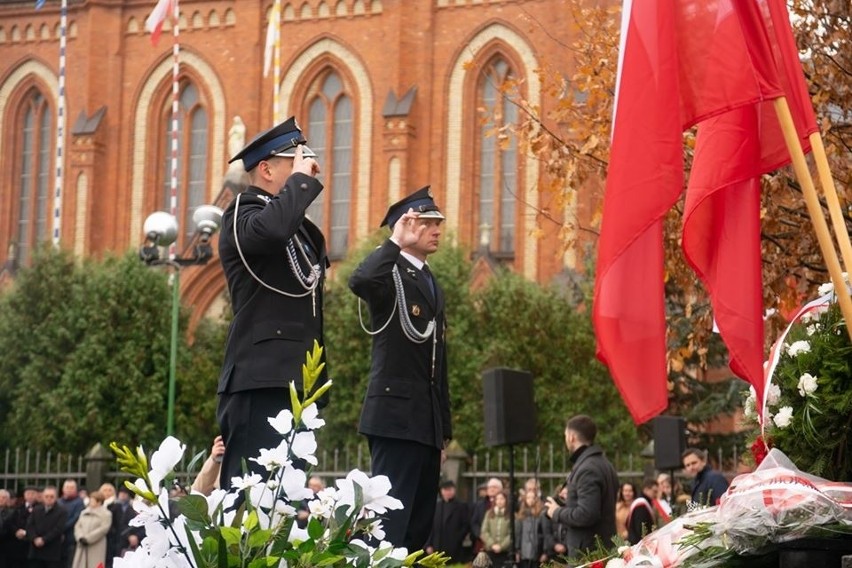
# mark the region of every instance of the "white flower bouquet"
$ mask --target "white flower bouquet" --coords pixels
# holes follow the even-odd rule
[[[749,557],[766,553],[775,545],[807,536],[826,536],[852,533],[852,484],[836,483],[802,472],[779,449],[772,449],[755,472],[740,475],[735,478],[717,506],[698,510],[679,517],[648,536],[623,554],[628,566],[654,566],[660,568],[688,567],[695,568],[747,565]]]
[[[762,414],[762,432],[751,448],[757,465],[771,447],[778,447],[803,471],[836,481],[852,481],[852,431],[849,427],[849,418],[852,414],[852,395],[849,386],[852,382],[852,345],[831,284],[820,287],[825,294],[803,308],[773,348],[768,363],[764,408],[755,408],[755,393],[751,388],[744,404],[745,417],[758,426]]]
[[[268,421],[283,437],[277,448],[265,449],[254,460],[268,471],[267,479],[255,473],[233,478],[231,491],[215,490],[208,496],[193,493],[177,499],[179,515],[170,520],[167,482],[186,447],[173,437],[165,439],[149,461],[142,448],[132,449],[111,444],[122,470],[136,479],[125,483],[136,496],[132,505],[138,513],[131,524],[145,527],[146,536],[137,549],[114,561],[114,568],[230,568],[317,567],[396,568],[412,566],[415,562],[428,568],[441,568],[448,558],[440,552],[425,557],[423,551],[409,552],[384,541],[381,516],[388,510],[401,508],[403,503],[387,494],[392,487],[386,476],[370,477],[357,469],[316,495],[306,485],[307,473],[293,466],[296,459],[317,465],[315,431],[325,423],[318,415],[316,401],[331,385],[331,381],[313,390],[322,367],[320,347],[316,343],[303,368],[304,399],[300,400],[294,384],[290,383],[292,410],[284,410]],[[301,529],[296,523],[296,506],[306,502],[310,512],[306,527]]]

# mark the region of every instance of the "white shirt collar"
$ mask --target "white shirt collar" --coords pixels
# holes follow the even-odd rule
[[[425,262],[417,258],[411,254],[401,249],[400,254],[415,266],[418,270],[422,270]]]

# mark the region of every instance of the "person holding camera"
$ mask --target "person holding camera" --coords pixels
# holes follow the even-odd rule
[[[566,544],[570,556],[574,558],[597,546],[596,539],[600,538],[604,546],[609,546],[616,534],[615,507],[619,481],[615,469],[606,457],[601,447],[595,444],[597,428],[591,417],[579,415],[568,420],[565,430],[565,444],[571,455],[572,469],[567,479],[568,493],[565,505],[560,507],[553,498],[547,498],[547,514],[553,521],[565,523],[568,527]]]
[[[105,564],[107,551],[107,536],[112,525],[112,514],[110,510],[103,506],[104,496],[100,491],[94,491],[89,495],[88,506],[81,513],[74,527],[74,537],[77,544],[72,565],[73,568],[96,568]]]
[[[210,454],[207,458],[202,466],[191,487],[192,491],[203,495],[208,496],[216,489],[219,488],[219,478],[221,465],[225,451],[225,446],[221,435],[217,435],[214,439]]]
[[[225,448],[220,475],[220,487],[229,490],[232,478],[243,476],[242,463],[246,463],[250,473],[267,474],[265,468],[250,458],[258,457],[261,449],[278,447],[282,437],[267,421],[290,406],[289,383],[293,381],[298,391],[302,391],[302,367],[316,342],[323,347],[323,285],[329,264],[324,236],[319,228],[306,217],[306,210],[324,189],[318,177],[320,168],[293,116],[292,117],[256,137],[229,161],[242,160],[251,185],[236,197],[223,214],[219,245],[219,257],[226,277],[234,315],[226,341],[225,354],[217,391],[219,398],[217,417]],[[327,382],[327,367],[323,367],[317,386]],[[318,403],[322,407],[328,399],[325,395]]]
[[[542,525],[544,536],[544,554],[551,560],[558,560],[567,556],[568,550],[566,546],[568,525],[558,519],[551,520],[547,515],[546,507],[541,513]],[[559,506],[564,506],[566,502],[568,492],[567,483],[562,482],[552,499]]]

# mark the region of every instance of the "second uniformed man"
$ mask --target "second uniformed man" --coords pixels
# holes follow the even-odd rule
[[[426,186],[391,206],[382,224],[391,227],[392,235],[362,262],[352,275],[349,284],[354,293],[368,303],[373,329],[373,339],[370,378],[358,431],[368,437],[373,475],[387,475],[393,487],[389,493],[403,503],[404,509],[389,512],[383,525],[387,538],[393,545],[415,550],[422,548],[430,533],[437,497],[443,448],[452,436],[447,375],[445,339],[446,325],[443,292],[428,268],[427,257],[438,249],[443,217]]]

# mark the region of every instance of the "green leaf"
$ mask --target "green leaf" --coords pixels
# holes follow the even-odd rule
[[[327,551],[314,555],[312,559],[312,566],[330,566],[345,559],[345,557],[339,554],[333,554]]]
[[[311,539],[315,540],[319,540],[323,534],[325,530],[324,525],[315,517],[311,517],[307,529],[308,533]]]
[[[312,553],[316,547],[316,543],[313,539],[308,539],[298,545],[297,550],[300,555]]]
[[[200,495],[194,494],[190,494],[182,497],[177,500],[177,506],[179,511],[190,521],[195,521],[209,524],[211,520],[208,513],[208,504],[206,498]]]
[[[255,549],[265,547],[272,537],[273,531],[269,529],[262,529],[260,530],[256,530],[250,533],[248,540],[248,545],[251,549]]]
[[[200,566],[202,562],[202,558],[197,544],[195,541],[195,538],[188,526],[184,527],[187,538],[192,556],[195,561],[196,566]]]
[[[225,542],[228,546],[237,545],[240,543],[241,535],[240,529],[231,527],[221,527],[220,533]]]
[[[246,517],[243,523],[243,527],[249,532],[253,530],[258,526],[259,522],[258,516],[256,510],[252,510]]]
[[[289,385],[290,394],[292,410],[294,418],[294,424],[299,424],[301,418],[302,406],[299,400],[298,393],[295,386],[295,384],[292,380]]]
[[[195,472],[197,467],[199,463],[202,463],[206,455],[206,450],[201,450],[195,454],[190,462],[187,466],[186,471],[191,476]]]

